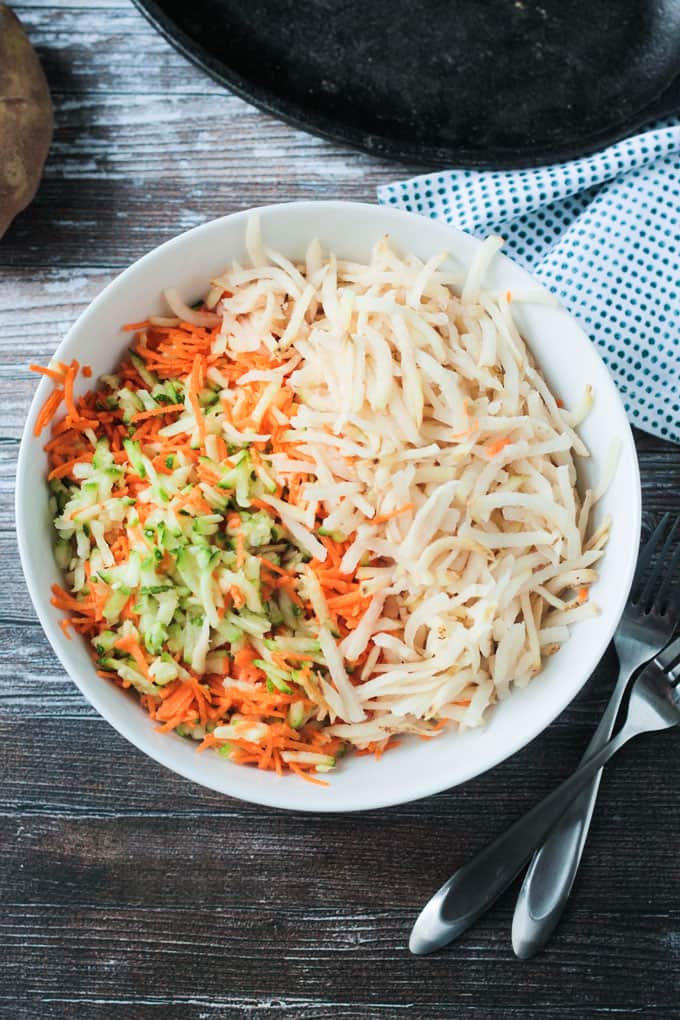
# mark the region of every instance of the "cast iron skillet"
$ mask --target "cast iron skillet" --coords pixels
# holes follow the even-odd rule
[[[680,0],[134,0],[153,24],[183,53],[240,96],[296,126],[380,156],[421,164],[486,168],[519,167],[574,158],[627,135],[640,126],[680,110]]]

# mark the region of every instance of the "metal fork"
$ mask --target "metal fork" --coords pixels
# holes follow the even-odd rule
[[[564,808],[622,746],[633,737],[639,734],[672,727],[680,723],[680,693],[675,686],[680,679],[680,637],[643,668],[633,686],[626,720],[620,731],[555,790],[452,876],[429,901],[417,919],[411,934],[409,948],[416,954],[430,953],[458,937],[493,904],[564,812]]]
[[[648,539],[640,554],[630,596],[614,639],[619,662],[618,680],[601,720],[583,756],[583,762],[602,747],[611,735],[624,693],[631,677],[640,666],[658,652],[672,636],[675,622],[669,610],[667,597],[680,552],[680,545],[671,553],[680,518],[676,518],[669,530],[669,515],[665,514]],[[515,954],[522,959],[528,959],[545,945],[559,921],[572,889],[586,841],[601,779],[601,771],[577,798],[533,858],[518,897],[513,920],[512,941]],[[663,542],[654,569],[650,571],[654,556]]]

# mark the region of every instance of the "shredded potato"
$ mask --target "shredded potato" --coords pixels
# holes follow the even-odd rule
[[[265,250],[254,223],[250,225],[250,249],[259,253],[257,267],[228,271],[217,283],[235,295],[222,305],[249,308],[249,316],[228,326],[225,349],[241,350],[254,315],[278,351],[282,346],[297,365],[286,381],[301,405],[285,436],[296,456],[303,453],[310,476],[301,498],[310,520],[322,516],[325,529],[353,538],[341,565],[350,572],[361,562],[364,587],[374,598],[359,627],[339,645],[346,658],[355,659],[370,645],[382,648],[370,672],[381,684],[364,676],[354,691],[372,721],[347,725],[353,707],[343,704],[343,721],[331,730],[356,744],[413,728],[414,719],[454,718],[461,727],[478,725],[489,705],[507,695],[513,683],[523,687],[541,669],[541,652],[554,651],[567,636],[567,625],[597,613],[594,603],[577,604],[576,595],[557,601],[541,586],[547,581],[559,592],[561,574],[573,588],[581,571],[589,584],[597,577],[591,566],[603,554],[601,545],[594,556],[583,552],[590,514],[601,492],[578,495],[574,455],[589,455],[574,429],[593,403],[589,385],[574,415],[561,410],[541,377],[509,313],[507,297],[485,293],[482,279],[502,239],[486,239],[457,297],[440,254],[423,264],[413,256],[401,257],[385,239],[378,243],[368,266],[320,256],[317,244],[294,272],[282,257]],[[274,458],[273,475],[281,485],[299,465]],[[606,485],[615,467],[608,465]]]

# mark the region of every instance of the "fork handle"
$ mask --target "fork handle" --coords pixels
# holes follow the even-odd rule
[[[458,937],[486,912],[512,881],[564,812],[565,806],[593,777],[620,747],[640,731],[627,725],[549,795],[453,875],[434,895],[421,912],[414,925],[409,942],[410,951],[419,955],[432,952]]]
[[[602,774],[601,769],[577,797],[564,815],[551,831],[543,845],[534,855],[518,897],[513,918],[512,941],[514,952],[521,959],[529,959],[546,944],[559,921],[568,900],[578,869],[590,826]],[[611,735],[633,669],[620,667],[616,685],[598,726],[581,760],[585,761],[603,746]]]

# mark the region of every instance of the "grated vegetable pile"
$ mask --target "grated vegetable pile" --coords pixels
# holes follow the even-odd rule
[[[133,344],[116,371],[77,399],[78,362],[41,369],[55,384],[35,426],[38,433],[51,422],[47,451],[57,559],[65,575],[52,597],[69,627],[88,639],[100,675],[134,692],[161,729],[192,738],[232,760],[320,782],[348,748],[381,754],[402,733],[433,736],[446,726],[478,727],[489,707],[532,679],[569,634],[569,625],[598,612],[589,595],[611,522],[591,528],[592,510],[615,470],[615,453],[598,490],[578,494],[574,458],[589,455],[576,430],[593,400],[587,388],[581,407],[570,413],[553,397],[512,320],[512,295],[484,291],[481,282],[502,241],[489,237],[463,280],[442,253],[425,263],[380,241],[367,265],[341,260],[312,243],[301,265],[265,247],[255,219],[246,234],[250,265],[234,265],[212,284],[199,306],[188,307],[174,290],[166,291],[169,314],[129,326]]]

